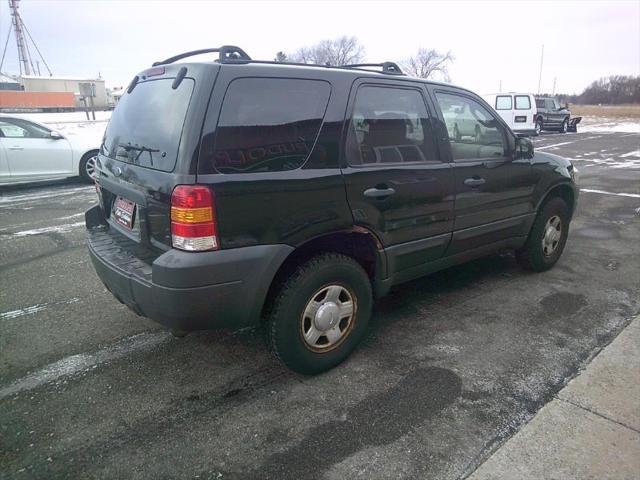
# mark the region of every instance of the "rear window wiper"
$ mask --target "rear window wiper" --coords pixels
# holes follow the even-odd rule
[[[161,151],[158,149],[154,149],[149,147],[136,145],[126,144],[118,144],[117,146],[125,150],[127,154],[127,158],[130,158],[128,154],[132,151],[138,152],[134,159],[132,161],[133,164],[137,164],[137,162],[142,153],[149,153],[150,161],[152,167],[153,165],[153,154]],[[116,152],[116,156],[123,156],[125,155],[120,155]]]

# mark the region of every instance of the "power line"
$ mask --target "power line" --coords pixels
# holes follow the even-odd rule
[[[40,51],[36,43],[33,39],[27,27],[21,19],[22,27],[23,25],[24,29],[36,50],[40,58],[44,64],[48,71],[50,76],[52,76],[52,72],[43,56]]]
[[[9,40],[11,33],[12,29],[12,25],[10,24],[3,52],[2,59],[0,62],[0,71],[2,70],[2,66],[3,66],[7,49]]]

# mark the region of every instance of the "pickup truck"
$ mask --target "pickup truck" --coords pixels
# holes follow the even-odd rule
[[[571,117],[570,111],[567,105],[561,106],[556,98],[550,97],[536,97],[536,106],[537,110],[535,127],[537,132],[544,130],[548,130],[559,131],[560,133],[573,132],[577,132],[577,124],[581,121],[581,117]]]

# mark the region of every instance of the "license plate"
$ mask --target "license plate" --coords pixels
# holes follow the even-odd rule
[[[115,222],[131,231],[133,228],[136,205],[135,203],[121,197],[117,197],[113,205],[112,215]]]

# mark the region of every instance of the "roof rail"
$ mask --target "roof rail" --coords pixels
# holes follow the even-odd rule
[[[229,63],[238,63],[242,64],[251,63],[276,64],[285,65],[308,66],[315,66],[329,68],[360,69],[367,70],[373,67],[378,67],[382,69],[380,73],[395,75],[404,75],[400,67],[394,62],[352,64],[348,65],[312,64],[290,62],[281,62],[261,60],[252,60],[246,52],[239,47],[228,45],[217,48],[210,48],[191,51],[179,54],[162,61],[154,62],[152,66],[159,66],[173,63],[184,58],[207,53],[219,53],[217,61],[224,64]]]
[[[367,69],[373,67],[382,67],[382,73],[396,75],[404,75],[399,65],[394,62],[387,61],[382,63],[372,63],[352,64],[348,65],[336,66],[336,68],[346,68]]]
[[[243,63],[250,62],[251,58],[240,47],[227,45],[217,48],[212,48],[196,50],[183,53],[169,58],[162,61],[154,62],[152,66],[156,66],[170,64],[182,59],[189,57],[206,53],[219,53],[218,62],[221,63]]]

